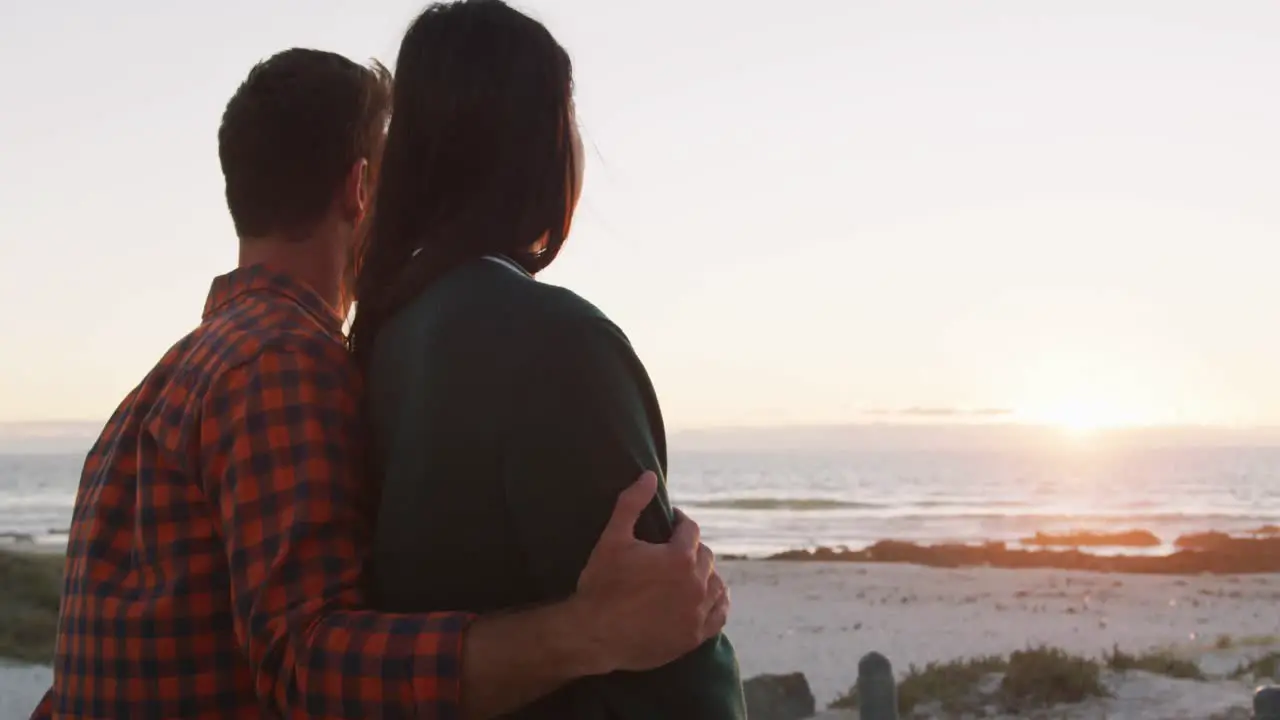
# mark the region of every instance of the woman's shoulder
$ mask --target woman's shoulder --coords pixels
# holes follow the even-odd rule
[[[537,296],[537,301],[527,305],[528,311],[534,314],[532,319],[538,322],[544,329],[569,334],[585,333],[589,334],[598,333],[618,336],[625,340],[625,336],[606,314],[595,305],[573,291],[563,287],[539,282],[530,284],[530,290]]]

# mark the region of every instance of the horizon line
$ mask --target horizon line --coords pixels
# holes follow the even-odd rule
[[[848,428],[893,428],[940,429],[964,428],[1013,429],[1041,429],[1061,431],[1062,425],[1041,419],[1017,419],[1012,411],[1002,411],[997,415],[994,410],[972,411],[958,411],[951,414],[935,413],[919,414],[912,410],[894,414],[884,411],[870,411],[868,419],[823,422],[814,421],[780,424],[753,423],[668,426],[668,433],[701,432],[737,432],[771,430],[826,430]],[[1280,421],[1269,423],[1233,423],[1184,421],[1106,425],[1093,428],[1093,432],[1102,433],[1119,431],[1154,430],[1262,431],[1280,432]],[[0,420],[0,429],[81,426],[91,425],[99,427],[105,426],[107,419],[67,419],[18,420]]]

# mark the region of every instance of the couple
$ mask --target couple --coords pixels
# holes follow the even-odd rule
[[[666,467],[664,432],[654,391],[624,335],[595,308],[572,293],[533,281],[560,251],[581,188],[583,152],[574,121],[570,59],[543,26],[496,0],[467,0],[427,7],[402,39],[395,80],[330,53],[290,49],[256,66],[226,107],[218,137],[227,201],[240,241],[240,268],[214,280],[200,326],[176,344],[115,412],[86,460],[71,527],[53,683],[35,718],[610,718],[715,720],[746,717],[733,649],[722,634],[729,598],[693,523],[671,508],[658,474]],[[341,325],[354,294],[358,307],[347,347]]]

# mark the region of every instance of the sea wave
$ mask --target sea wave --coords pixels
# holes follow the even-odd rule
[[[825,498],[781,498],[759,497],[718,498],[711,498],[676,501],[681,505],[694,508],[729,510],[796,510],[883,509],[891,506],[885,504],[857,502]]]
[[[724,497],[696,497],[676,497],[675,501],[682,506],[720,510],[779,510],[802,511],[837,510],[857,510],[930,509],[1000,508],[1005,509],[1031,508],[1036,506],[1022,501],[983,501],[979,503],[969,499],[884,502],[864,502],[825,497],[778,497],[756,496]]]
[[[750,496],[728,497],[682,496],[677,494],[672,497],[674,504],[687,509],[751,512],[808,512],[837,517],[906,521],[966,520],[1045,521],[1128,521],[1173,522],[1189,520],[1222,520],[1226,521],[1269,520],[1276,518],[1276,512],[1267,507],[1217,507],[1173,508],[1152,503],[1120,503],[1110,508],[1088,507],[1058,507],[1034,502],[966,499],[944,500],[903,500],[895,502],[864,502],[826,497],[790,497]]]
[[[923,543],[991,541],[1016,542],[1037,532],[1150,530],[1166,544],[1183,534],[1213,530],[1241,533],[1280,522],[1280,449],[1263,454],[1224,450],[1193,455],[1155,451],[1115,458],[1105,456],[1063,464],[995,454],[942,457],[926,453],[898,455],[875,454],[828,457],[685,456],[683,470],[670,484],[671,500],[697,520],[705,538],[718,552],[763,555],[795,548],[844,545],[856,549],[886,538]],[[30,536],[36,543],[64,541],[84,456],[0,457],[0,534]]]

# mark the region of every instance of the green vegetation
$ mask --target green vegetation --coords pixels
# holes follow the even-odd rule
[[[1219,636],[1215,642],[1214,649],[1223,650],[1253,647],[1260,647],[1265,648],[1276,645],[1280,645],[1280,635],[1249,635],[1238,637],[1225,634]],[[1206,591],[1201,591],[1203,595]]]
[[[1006,708],[1014,712],[1083,701],[1091,697],[1107,697],[1109,693],[1101,681],[1101,666],[1096,660],[1070,655],[1061,649],[1042,647],[1012,653],[1010,657],[1008,670],[1001,684],[1001,694]]]
[[[1138,670],[1179,679],[1205,680],[1206,676],[1198,664],[1165,651],[1153,651],[1138,655],[1127,654],[1117,647],[1103,659],[1108,668],[1118,672]],[[1224,648],[1220,637],[1218,647]]]
[[[1232,674],[1233,679],[1244,679],[1251,678],[1259,680],[1280,680],[1280,652],[1271,652],[1263,656],[1241,664]]]
[[[1017,713],[1063,704],[1081,702],[1091,697],[1104,697],[1109,694],[1101,680],[1101,664],[1093,660],[1071,655],[1059,649],[1040,647],[1017,652],[1006,658],[991,656],[928,664],[923,668],[912,666],[898,685],[898,710],[905,715],[920,707],[936,704],[949,714],[980,711],[987,706],[995,706]],[[856,708],[859,702],[856,685],[833,703],[831,708]]]
[[[1235,640],[1234,645],[1238,647],[1265,647],[1280,644],[1280,636],[1276,635],[1256,635],[1240,638]]]
[[[906,714],[918,706],[933,703],[940,703],[944,711],[959,712],[971,707],[976,702],[980,683],[989,675],[1006,672],[1009,663],[1000,656],[988,656],[941,663],[929,663],[923,668],[911,666],[907,674],[898,684],[898,703],[900,712]],[[856,685],[830,705],[833,708],[857,708],[859,700]]]
[[[918,706],[938,701],[945,711],[960,711],[971,705],[982,681],[989,676],[1006,671],[1008,667],[1007,660],[998,656],[987,656],[946,663],[932,663],[918,671],[914,666],[898,687],[900,710],[905,713]]]
[[[0,657],[35,663],[48,663],[52,661],[57,624],[63,565],[62,555],[43,555],[0,550]]]

